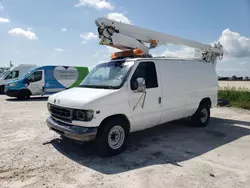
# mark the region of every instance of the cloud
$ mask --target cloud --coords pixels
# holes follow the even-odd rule
[[[63,32],[67,32],[67,28],[62,28],[61,31]]]
[[[32,32],[28,30],[26,30],[19,28],[13,28],[15,29],[11,29],[8,33],[11,35],[15,36],[19,36],[24,37],[31,40],[37,40],[38,38],[35,33]]]
[[[112,54],[116,52],[121,51],[121,50],[108,46],[105,47],[107,48],[102,48],[101,50],[97,50],[92,56],[93,57],[104,58],[106,61],[107,57],[109,59],[111,55]]]
[[[246,37],[240,35],[239,33],[231,31],[230,29],[225,29],[221,34],[218,41],[223,45],[224,53],[224,57],[222,62],[226,62],[231,59],[233,59],[236,61],[238,60],[236,59],[250,57],[250,39]],[[195,49],[187,47],[184,47],[179,50],[173,51],[169,51],[168,49],[162,53],[161,52],[161,56],[172,57],[190,58],[198,56],[197,55]]]
[[[246,37],[240,35],[239,33],[231,31],[230,29],[225,29],[222,33],[219,39],[219,40],[223,46],[225,54],[231,57],[242,58],[246,57],[250,57],[250,39]]]
[[[113,12],[115,13],[109,13],[107,17],[109,19],[116,21],[125,23],[130,24],[132,24],[132,22],[125,16],[121,13],[117,13]]]
[[[0,10],[4,10],[4,8],[1,4],[0,6]]]
[[[174,57],[183,58],[193,58],[197,56],[195,49],[188,47],[184,47],[180,49],[175,51],[171,51],[167,49],[167,50],[160,54],[160,56],[163,56],[171,58],[176,58]]]
[[[115,8],[114,5],[112,5],[109,1],[105,0],[79,0],[79,1],[75,6],[75,7],[86,6],[92,7],[98,9],[106,9],[113,10]]]
[[[219,71],[228,72],[232,72],[239,71],[248,72],[248,71],[244,69],[232,68],[218,68],[215,70]]]
[[[236,74],[238,76],[247,76],[247,72],[250,72],[250,57],[240,58],[233,57],[231,58],[223,58],[223,60],[222,61],[218,61],[216,69],[218,71],[219,75],[228,76],[232,76],[232,74]]]
[[[81,38],[85,40],[82,41],[83,44],[86,44],[88,42],[86,41],[95,40],[99,37],[97,35],[91,32],[88,33],[85,33],[80,35]]]
[[[60,52],[64,52],[64,49],[60,48],[56,48],[53,50]]]
[[[243,65],[248,64],[250,63],[250,61],[248,62],[240,62],[239,64]]]
[[[112,54],[113,53],[121,51],[121,50],[108,46],[107,45],[108,52]]]
[[[10,20],[6,18],[0,17],[0,23],[9,23],[10,21]]]

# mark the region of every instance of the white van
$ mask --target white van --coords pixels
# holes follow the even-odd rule
[[[36,65],[30,64],[20,64],[20,65],[13,67],[8,71],[3,74],[0,78],[0,94],[3,94],[5,89],[5,85],[9,82],[20,78],[24,75],[32,68],[36,67]]]
[[[47,119],[47,125],[51,129],[64,137],[82,141],[95,140],[98,153],[102,156],[110,156],[119,154],[125,149],[128,139],[129,133],[145,129],[177,119],[189,117],[195,126],[203,127],[208,124],[210,117],[210,108],[217,105],[217,87],[218,83],[217,76],[213,63],[206,62],[194,59],[189,60],[164,58],[126,58],[114,60],[97,65],[88,75],[79,86],[50,96],[48,100],[48,109],[51,115]]]

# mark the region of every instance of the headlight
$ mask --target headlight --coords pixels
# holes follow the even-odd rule
[[[94,111],[92,110],[87,110],[86,113],[86,119],[87,121],[91,121],[93,119],[94,115]]]
[[[94,111],[92,110],[76,110],[75,113],[76,120],[85,121],[91,121],[93,119],[94,115]]]
[[[14,87],[18,84],[16,83],[10,83],[9,85],[10,87]]]
[[[86,117],[85,116],[85,112],[82,110],[76,110],[76,118],[79,120],[85,121]]]

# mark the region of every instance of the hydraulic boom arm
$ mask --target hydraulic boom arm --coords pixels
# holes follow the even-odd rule
[[[102,45],[106,45],[123,50],[135,49],[138,48],[142,50],[145,55],[149,55],[149,50],[156,47],[160,45],[165,45],[169,43],[177,45],[183,45],[197,49],[201,51],[203,60],[209,62],[214,62],[218,56],[221,60],[223,56],[223,47],[218,43],[213,46],[190,40],[166,34],[137,27],[132,25],[114,21],[106,18],[100,18],[95,21],[98,28],[99,38],[101,39],[100,44]]]

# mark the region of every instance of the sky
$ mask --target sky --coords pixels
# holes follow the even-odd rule
[[[66,65],[87,66],[92,68],[98,63],[109,60],[114,49],[99,45],[95,18],[104,17],[145,28],[209,44],[220,41],[224,48],[224,59],[218,62],[216,70],[219,76],[250,76],[250,1],[248,0],[180,0],[158,0],[154,1],[136,0],[64,0],[0,0],[0,66],[7,66],[10,61],[15,65],[26,63],[41,65]],[[177,56],[182,57],[190,57],[193,53],[193,49],[185,47],[167,45],[154,49],[151,53],[155,55],[163,55],[169,57]]]

